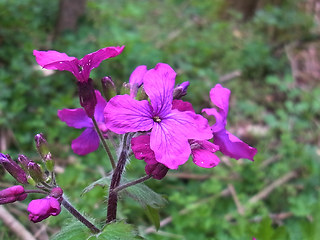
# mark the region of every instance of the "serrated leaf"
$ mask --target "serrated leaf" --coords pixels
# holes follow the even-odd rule
[[[90,237],[88,240],[138,240],[145,239],[140,236],[139,237],[137,232],[132,225],[128,224],[125,223],[121,221],[122,222],[118,222],[107,224],[104,228],[102,232],[96,235]]]
[[[73,222],[67,224],[69,225],[67,225],[62,227],[61,231],[57,234],[53,236],[52,240],[76,240],[74,239],[81,240],[87,240],[90,236],[92,234],[88,228],[80,222],[76,221]]]
[[[163,196],[155,192],[143,183],[142,183],[129,187],[119,193],[123,194],[127,194],[130,197],[137,201],[142,207],[146,208],[146,206],[149,206],[153,208],[160,208],[166,205],[167,201]],[[124,179],[121,184],[125,183],[129,182],[128,181]]]
[[[111,180],[111,176],[107,176],[105,177],[104,177],[92,183],[88,186],[82,191],[81,196],[90,191],[95,187],[98,186],[104,187],[103,188],[110,185]]]
[[[160,227],[160,218],[158,209],[152,208],[151,206],[147,205],[145,209],[145,211],[150,221],[152,222],[156,229],[158,232],[158,230]]]

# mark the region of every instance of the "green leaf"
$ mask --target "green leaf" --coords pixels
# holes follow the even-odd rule
[[[149,187],[142,183],[135,185],[127,188],[120,192],[120,194],[126,194],[130,197],[137,201],[139,204],[145,208],[148,206],[154,208],[159,208],[164,207],[165,204],[166,206],[167,201],[163,196],[155,192],[149,188]],[[126,183],[129,181],[124,179],[121,184]]]
[[[107,176],[105,177],[104,177],[92,183],[88,186],[82,191],[81,196],[90,191],[95,187],[98,186],[104,187],[103,188],[110,185],[111,180],[111,176]]]
[[[67,223],[68,225],[62,227],[61,231],[57,234],[53,236],[52,240],[75,240],[73,239],[81,240],[85,240],[89,238],[92,233],[90,231],[87,227],[80,222],[76,221],[70,223],[69,222]]]
[[[107,224],[104,228],[102,232],[96,235],[90,237],[88,240],[123,240],[121,239],[130,240],[138,240],[145,239],[140,236],[139,237],[137,232],[132,225],[127,224],[122,221],[118,222]]]
[[[160,218],[158,209],[150,207],[148,204],[145,209],[145,213],[146,213],[149,219],[154,225],[157,231],[160,227]]]

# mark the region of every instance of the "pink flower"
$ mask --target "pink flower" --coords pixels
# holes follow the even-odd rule
[[[98,149],[100,140],[98,135],[94,128],[93,124],[92,119],[89,118],[85,112],[85,110],[81,108],[75,109],[68,109],[58,110],[58,117],[70,127],[79,129],[81,128],[85,128],[84,132],[77,138],[72,141],[71,147],[74,152],[79,155],[85,155],[94,151]],[[107,103],[105,99],[101,96],[99,91],[95,90],[97,100],[97,104],[95,108],[94,116],[98,124],[101,131],[105,132],[107,131],[103,114],[103,110]]]
[[[15,185],[17,186],[13,186],[0,191],[0,204],[2,204],[11,203],[16,201],[20,201],[24,200],[27,196],[23,187],[19,185]]]
[[[225,129],[227,122],[227,118],[229,105],[230,89],[224,88],[218,83],[210,92],[210,96],[212,103],[217,106],[218,110],[214,108],[201,110],[209,115],[213,115],[216,119],[216,123],[211,127],[214,139],[213,143],[219,146],[221,152],[228,156],[236,159],[245,158],[249,159],[253,161],[253,158],[257,152],[257,150],[245,143],[229,132]]]
[[[33,200],[29,203],[27,210],[30,212],[29,216],[29,220],[36,223],[41,221],[49,217],[50,216],[54,216],[58,215],[61,211],[60,203],[57,199],[53,197],[47,196],[46,198]]]
[[[127,95],[120,95],[116,96],[109,101],[104,111],[107,128],[116,133],[121,134],[130,132],[147,131],[151,130],[150,137],[150,147],[154,152],[156,160],[171,169],[176,169],[187,161],[190,154],[191,150],[188,140],[191,139],[201,140],[210,139],[212,136],[207,120],[201,116],[189,111],[181,112],[172,108],[173,93],[176,73],[168,64],[158,63],[154,69],[149,70],[144,74],[143,79],[144,88],[150,99],[151,104],[146,100],[138,101]]]
[[[71,57],[66,54],[51,50],[47,51],[40,51],[34,50],[33,54],[36,58],[37,63],[44,68],[53,70],[68,71],[72,73],[76,77],[79,82],[86,82],[88,81],[91,70],[98,67],[103,60],[110,58],[115,57],[123,52],[124,46],[120,47],[118,46],[116,47],[109,47],[103,48],[95,52],[88,54],[81,59],[78,59],[74,57]]]

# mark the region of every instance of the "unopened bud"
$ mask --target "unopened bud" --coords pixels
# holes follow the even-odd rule
[[[27,196],[23,187],[19,185],[15,185],[17,186],[13,186],[0,191],[0,204],[2,204],[11,203],[16,201],[20,201],[24,200]]]
[[[141,100],[147,100],[148,98],[148,96],[145,91],[143,87],[140,87],[137,93],[136,99],[140,101]]]
[[[45,161],[45,165],[48,171],[53,172],[55,163],[53,159],[52,158],[51,153],[49,152],[46,157]]]
[[[59,202],[61,202],[63,193],[63,191],[60,187],[56,187],[52,189],[49,196],[56,198]]]
[[[22,168],[14,161],[11,158],[9,154],[5,155],[1,153],[0,154],[0,164],[20,183],[25,184],[27,183],[27,179],[26,174]]]
[[[28,171],[33,180],[37,183],[39,182],[43,182],[44,180],[44,175],[42,170],[40,166],[36,163],[32,161],[31,160],[28,164]]]
[[[122,95],[126,94],[130,94],[130,84],[128,83],[123,83],[123,84],[120,90],[120,94]]]
[[[19,156],[18,154],[18,161],[25,172],[29,171],[28,170],[28,166],[29,162],[31,162],[30,158],[29,160],[25,155],[20,154]]]
[[[104,95],[107,101],[108,101],[113,97],[117,95],[116,90],[116,88],[112,79],[110,76],[106,76],[101,79],[101,82],[103,90]]]
[[[186,95],[187,94],[187,90],[190,84],[190,83],[191,82],[187,81],[185,82],[184,82],[179,85],[174,89],[173,94],[173,99],[179,99]]]
[[[157,164],[147,164],[145,168],[145,171],[147,174],[152,176],[152,178],[159,180],[160,180],[165,177],[169,169],[164,165],[160,163],[155,163]]]
[[[84,109],[86,113],[89,118],[93,118],[94,117],[95,107],[97,103],[97,101],[93,85],[93,82],[91,78],[89,78],[87,82],[82,82],[78,81],[78,85],[79,95],[80,104]]]
[[[36,134],[34,138],[36,143],[36,147],[42,159],[45,160],[47,156],[48,153],[49,155],[49,151],[48,144],[43,134],[41,133],[37,134]]]

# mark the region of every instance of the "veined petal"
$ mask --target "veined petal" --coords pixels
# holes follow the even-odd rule
[[[172,128],[175,128],[175,131],[179,131],[182,136],[186,139],[204,140],[212,138],[212,134],[210,126],[208,124],[208,120],[203,117],[190,111],[181,112],[175,109],[174,109],[162,120],[161,124],[165,123],[168,125],[172,126]]]
[[[146,134],[147,135],[141,135],[137,137],[132,138],[131,143],[131,147],[136,159],[142,160],[146,160],[145,161],[150,164],[155,164],[158,162],[155,160],[155,156],[153,151],[151,150],[150,145],[150,135]]]
[[[102,97],[101,93],[97,90],[95,90],[96,97],[97,101],[97,103],[95,107],[95,111],[94,115],[97,122],[101,122],[105,123],[104,118],[103,112],[105,107],[107,103],[107,101]]]
[[[128,95],[118,95],[109,100],[105,108],[104,113],[106,123],[106,127],[110,130],[118,134],[121,134],[129,132],[146,131],[150,130],[154,123],[152,114],[151,107],[148,101],[144,100],[142,101],[138,101],[132,98]]]
[[[172,105],[173,96],[173,92],[175,81],[176,74],[172,68],[167,64],[162,63],[158,63],[154,69],[149,69],[144,76],[143,80],[144,88],[146,92],[149,97],[155,114],[159,116],[159,117],[163,117],[169,113],[171,109]]]
[[[192,149],[193,162],[198,166],[200,167],[207,168],[211,168],[216,166],[219,164],[220,160],[214,153],[205,149]]]
[[[94,151],[98,149],[99,145],[99,137],[95,130],[92,128],[86,128],[80,136],[72,141],[71,147],[74,152],[79,155],[85,155]]]
[[[171,169],[176,169],[187,161],[191,153],[191,149],[187,139],[181,132],[181,129],[180,129],[170,122],[162,119],[161,123],[156,123],[153,128],[151,132],[150,145],[151,149],[155,152],[156,160]]]
[[[75,109],[68,109],[58,110],[58,112],[57,114],[61,121],[65,122],[69,127],[78,128],[78,129],[83,128],[93,127],[93,125],[92,120],[88,117],[83,108],[79,108]]]
[[[220,147],[220,151],[224,154],[232,158],[238,159],[243,158],[245,158],[253,161],[253,159],[256,153],[257,153],[257,149],[254,148],[245,143],[229,132],[227,131],[221,131],[215,134],[214,135],[214,144],[216,144]]]
[[[37,63],[41,66],[47,69],[56,70],[61,70],[57,68],[59,65],[56,66],[54,65],[48,68],[49,67],[45,67],[46,65],[63,61],[72,61],[76,59],[75,57],[71,57],[66,54],[51,50],[47,51],[41,51],[33,50],[33,54],[36,58]]]

